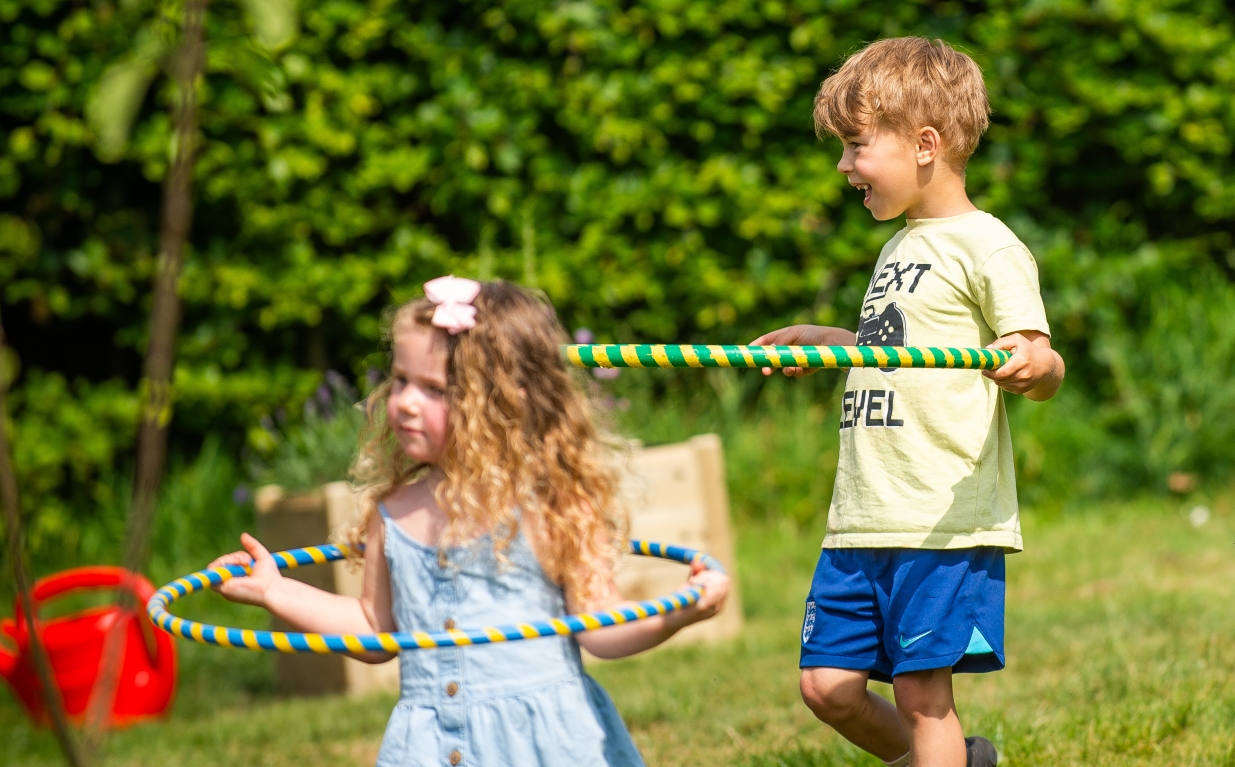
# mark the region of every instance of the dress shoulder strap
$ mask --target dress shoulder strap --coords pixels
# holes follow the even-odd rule
[[[377,506],[379,512],[382,517],[387,520],[390,520],[391,518],[385,506],[384,502],[379,502]]]

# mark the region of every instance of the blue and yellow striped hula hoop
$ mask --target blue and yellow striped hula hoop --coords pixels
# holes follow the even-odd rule
[[[570,615],[546,621],[471,629],[457,629],[429,632],[394,632],[365,635],[338,635],[239,629],[211,625],[176,617],[166,609],[174,602],[190,594],[250,572],[248,566],[228,565],[199,571],[175,580],[158,590],[147,603],[146,612],[154,625],[171,634],[203,644],[289,653],[341,653],[390,652],[495,643],[559,635],[569,635],[664,614],[696,604],[702,593],[702,588],[691,585],[670,594],[608,611]],[[331,544],[277,552],[272,555],[280,569],[290,569],[344,559],[352,551],[348,546]],[[723,566],[710,555],[692,549],[646,541],[630,541],[630,553],[692,564],[698,560],[709,570],[724,572]]]
[[[857,367],[902,368],[994,369],[1007,362],[1013,356],[1006,350],[969,348],[868,346],[754,346],[732,345],[605,344],[575,344],[562,347],[566,358],[574,366],[600,368],[653,368],[657,367],[730,368],[852,368]]]

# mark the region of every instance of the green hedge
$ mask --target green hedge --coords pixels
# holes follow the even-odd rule
[[[571,325],[592,327],[601,339],[736,342],[784,322],[813,321],[853,326],[872,261],[895,225],[875,225],[834,168],[839,146],[813,137],[809,104],[820,80],[865,41],[900,33],[941,36],[971,51],[986,73],[995,113],[992,127],[969,169],[976,204],[1008,220],[1039,257],[1050,316],[1071,371],[1065,394],[1052,406],[1015,409],[1023,480],[1047,493],[1163,486],[1171,471],[1221,478],[1232,466],[1235,330],[1234,175],[1229,154],[1235,122],[1233,12],[1221,2],[904,2],[900,0],[672,0],[568,2],[437,0],[306,0],[299,40],[274,59],[213,55],[204,87],[204,149],[198,167],[198,207],[183,287],[186,309],[177,375],[176,439],[187,447],[212,431],[261,439],[260,418],[308,398],[330,367],[360,379],[377,356],[378,310],[441,273],[507,277],[544,288]],[[105,65],[126,53],[145,13],[142,1],[0,0],[0,305],[23,366],[12,413],[23,485],[47,540],[108,493],[133,443],[135,401],[169,128],[166,90],[146,98],[127,157],[105,165],[92,152],[82,106]],[[210,10],[208,38],[239,39],[245,16],[218,2]]]

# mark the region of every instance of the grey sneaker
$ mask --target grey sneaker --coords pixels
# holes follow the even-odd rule
[[[995,767],[998,763],[998,755],[992,743],[981,736],[965,737],[966,753],[966,767]]]

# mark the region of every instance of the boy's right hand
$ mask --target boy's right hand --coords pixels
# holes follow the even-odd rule
[[[240,540],[245,550],[224,555],[211,562],[208,567],[231,565],[247,566],[252,563],[250,575],[243,577],[234,577],[212,588],[230,601],[263,607],[267,607],[268,595],[282,579],[280,571],[271,554],[259,541],[247,533],[243,533]]]
[[[793,325],[764,334],[750,343],[750,346],[778,345],[823,346],[852,346],[856,344],[857,334],[845,329],[827,326],[803,325]],[[787,377],[798,377],[815,373],[818,369],[812,368],[786,367],[781,369]],[[773,368],[765,367],[761,369],[765,376],[772,374]]]

